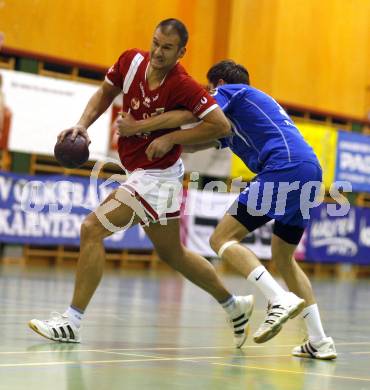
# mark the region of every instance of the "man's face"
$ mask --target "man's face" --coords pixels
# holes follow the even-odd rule
[[[150,63],[153,69],[162,70],[168,69],[174,66],[179,59],[185,54],[185,48],[179,48],[180,38],[176,32],[164,33],[159,28],[154,31],[152,44],[150,52]]]

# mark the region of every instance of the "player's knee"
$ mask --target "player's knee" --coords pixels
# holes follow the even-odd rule
[[[84,219],[81,225],[81,231],[80,229],[81,237],[81,241],[92,240],[99,240],[105,238],[104,231],[101,227],[101,223],[99,221],[93,213],[91,213]]]
[[[215,250],[216,254],[224,244],[229,241],[233,240],[233,238],[228,236],[220,231],[219,231],[216,229],[212,234],[209,240],[210,245],[214,252]]]
[[[210,245],[214,252],[215,251],[217,253],[222,244],[222,241],[220,244],[220,238],[217,232],[213,232],[209,240]]]

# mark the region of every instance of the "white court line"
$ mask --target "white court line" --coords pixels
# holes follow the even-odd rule
[[[335,375],[318,373],[306,371],[299,371],[283,369],[279,369],[260,367],[256,366],[240,365],[224,363],[212,363],[212,362],[209,364],[213,365],[233,367],[237,367],[245,369],[247,368],[256,370],[276,372],[280,373],[299,374],[304,376],[305,375],[309,375],[339,379],[353,380],[370,382],[370,378],[351,377],[347,376]]]
[[[226,346],[210,347],[204,346],[202,347],[163,347],[141,348],[137,348],[107,349],[72,349],[64,348],[52,350],[28,351],[0,351],[0,355],[22,354],[55,353],[59,353],[68,352],[66,353],[75,352],[86,352],[119,353],[119,351],[133,351],[131,352],[140,351],[162,351],[191,350],[214,349],[219,349],[236,351],[235,347]],[[243,349],[248,348],[266,348],[261,346],[244,346]],[[285,345],[280,347],[289,347],[295,345]]]
[[[168,361],[188,361],[196,363],[199,362],[194,360],[193,361],[194,357],[169,358],[164,358],[158,357],[159,358],[135,359],[127,359],[123,360],[119,359],[113,360],[92,360],[70,361],[47,362],[27,363],[10,363],[0,364],[0,368],[11,367],[41,366],[64,365],[70,365],[93,364],[107,364],[107,363],[111,364],[124,363],[145,362]],[[223,357],[197,357],[197,360],[202,359],[214,359],[225,358]]]
[[[128,356],[132,356],[152,358],[156,359],[163,358],[165,356],[155,355],[148,355],[136,354],[130,353],[118,352],[111,350],[101,350],[89,349],[83,350],[75,349],[77,350],[72,349],[70,350],[67,349],[63,350],[31,351],[0,352],[0,354],[7,355],[12,355],[19,354],[17,355],[26,354],[31,354],[36,353],[34,354],[42,353],[40,354],[51,353],[60,353],[83,352],[89,352],[110,354]],[[269,355],[257,355],[237,356],[233,356],[233,358],[242,359],[246,357],[250,358],[271,357],[291,357],[291,354],[279,354],[275,355],[271,354]],[[214,359],[218,358],[222,359],[223,358],[227,358],[230,356],[219,356],[215,357],[201,356],[190,357],[194,359],[201,359],[214,358]],[[189,357],[182,357],[188,359]],[[171,357],[165,357],[168,358],[173,358]],[[232,349],[235,350],[235,348]]]
[[[115,349],[111,348],[103,349],[67,349],[69,348],[62,349],[39,351],[0,351],[0,355],[5,354],[26,354],[49,353],[74,352],[106,352],[113,351],[111,352],[122,351],[150,351],[183,350],[194,350],[213,349],[236,350],[235,347],[231,347],[229,346],[205,346],[191,347],[193,346],[185,347],[169,347],[127,348],[123,348]],[[347,343],[336,343],[336,346],[357,345],[370,345],[370,342],[351,342]],[[267,347],[264,345],[245,345],[242,350],[257,348],[255,349],[265,348]],[[293,347],[298,344],[285,344],[283,345],[269,345],[269,349],[274,348]],[[68,345],[66,344],[53,344],[56,345]]]
[[[0,368],[13,367],[23,367],[46,366],[69,365],[75,365],[88,364],[92,365],[97,364],[111,364],[124,363],[147,362],[170,361],[181,361],[193,363],[199,363],[199,360],[218,359],[225,357],[192,357],[170,358],[165,358],[157,357],[159,358],[115,360],[96,360],[74,361],[52,362],[30,363],[12,363],[0,364]],[[213,365],[221,366],[242,368],[243,370],[247,369],[281,373],[297,374],[305,376],[306,375],[310,375],[322,377],[326,377],[338,379],[353,380],[365,382],[370,382],[370,378],[353,377],[318,373],[306,371],[300,371],[284,369],[278,369],[254,366],[253,366],[224,363],[206,362]]]
[[[256,358],[265,358],[286,357],[292,357],[292,355],[291,354],[277,355],[273,355],[269,354],[271,355],[256,355],[238,356],[234,356],[231,358],[235,359]],[[169,356],[151,355],[153,356],[147,355],[130,354],[118,352],[102,351],[100,352],[111,354],[124,355],[131,356],[129,355],[135,356],[139,356],[155,358],[163,358],[161,357],[171,358],[171,356]],[[226,359],[231,357],[229,356],[214,356],[209,358],[215,359],[219,358],[220,359]],[[192,356],[191,359],[206,359],[209,357],[205,356]],[[181,359],[186,358],[191,358],[186,356],[184,357],[176,357]]]

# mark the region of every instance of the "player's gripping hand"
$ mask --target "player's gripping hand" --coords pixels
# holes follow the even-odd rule
[[[152,141],[146,150],[146,154],[148,159],[151,161],[155,158],[160,158],[164,156],[166,154],[172,149],[174,145],[172,141],[171,142],[170,134],[168,134],[157,138]]]
[[[122,136],[128,137],[140,133],[140,129],[138,125],[138,123],[131,114],[123,112],[121,112],[115,122],[115,128],[116,128],[119,135]]]
[[[75,125],[68,129],[61,131],[57,137],[57,142],[59,143],[63,142],[64,138],[70,133],[72,133],[71,139],[73,140],[79,135],[83,136],[86,140],[88,144],[88,146],[91,142],[85,126],[81,125]]]

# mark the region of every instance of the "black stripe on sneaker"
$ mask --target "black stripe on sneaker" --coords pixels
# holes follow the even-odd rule
[[[310,342],[308,342],[308,344],[310,348],[313,352],[317,352],[317,348],[316,350]]]
[[[69,326],[71,325],[67,325],[67,329],[68,329],[70,335],[70,339],[73,340],[75,339],[75,336],[73,331],[71,327]]]
[[[67,338],[66,333],[63,327],[59,327],[59,331],[60,330],[62,334],[62,338],[66,339]]]
[[[240,335],[238,334],[243,334],[244,333],[244,329],[242,330],[236,330],[235,329],[234,334]]]
[[[304,345],[306,345],[306,348],[309,354],[313,357],[315,357],[314,352],[316,352],[316,351],[312,346],[310,343],[311,342],[308,342]]]
[[[54,328],[52,328],[53,334],[54,332],[54,337],[58,339],[59,337],[59,335],[56,329]]]
[[[241,322],[236,324],[233,324],[234,328],[237,328],[242,326],[246,324],[248,321],[249,320],[245,319]]]
[[[244,313],[238,317],[234,319],[231,320],[234,322],[236,322],[244,318],[245,314]]]
[[[310,350],[308,344],[310,343],[306,342],[303,346],[303,349],[304,353],[308,354],[313,357],[314,357],[313,353]]]

